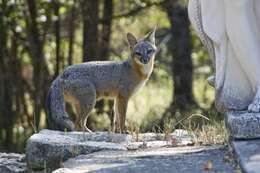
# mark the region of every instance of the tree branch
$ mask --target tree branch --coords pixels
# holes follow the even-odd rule
[[[159,2],[154,2],[150,3],[148,1],[145,6],[137,6],[130,10],[131,11],[123,12],[123,13],[112,16],[113,19],[119,19],[125,17],[133,16],[136,15],[143,10],[149,8],[153,6],[159,6],[163,4],[167,1],[169,0],[163,0]],[[104,22],[105,19],[103,18],[104,19],[100,19],[99,22],[102,22],[100,23]]]

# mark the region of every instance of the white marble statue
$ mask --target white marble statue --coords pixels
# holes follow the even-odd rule
[[[248,110],[248,112],[260,112],[260,0],[189,0],[189,15],[191,22],[203,43],[207,48],[214,62],[215,72],[214,76],[209,78],[209,83],[215,86],[216,92],[216,106],[220,111],[237,110],[235,111]]]

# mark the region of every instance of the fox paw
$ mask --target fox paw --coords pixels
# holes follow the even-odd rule
[[[249,112],[258,113],[260,112],[260,98],[255,98],[253,102],[248,106],[248,110]]]

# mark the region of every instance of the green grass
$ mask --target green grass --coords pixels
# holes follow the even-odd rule
[[[222,116],[213,110],[208,111],[208,113],[201,115],[201,111],[195,109],[191,109],[187,112],[181,113],[177,112],[176,115],[178,118],[177,122],[173,117],[175,116],[170,115],[171,118],[165,120],[164,129],[159,128],[159,123],[161,120],[163,114],[170,104],[172,100],[173,85],[170,80],[162,79],[160,83],[155,80],[151,80],[139,91],[130,99],[127,112],[127,125],[130,133],[132,133],[137,137],[139,133],[148,132],[156,132],[165,133],[166,136],[177,128],[182,128],[194,133],[197,137],[197,144],[221,144],[226,143],[227,139],[227,132],[226,132]],[[213,102],[214,96],[214,89],[209,86],[206,82],[206,79],[202,76],[193,81],[193,87],[194,85],[193,92],[194,96],[199,105],[205,109],[209,109]],[[33,126],[25,121],[24,124],[19,123],[15,125],[14,130],[15,143],[18,151],[23,151],[24,146],[26,139],[33,133]],[[97,115],[94,110],[91,114],[94,125],[93,131],[99,131],[110,130],[110,122],[107,114]],[[45,116],[43,111],[42,113],[40,124],[41,128],[45,127]]]
[[[170,105],[172,97],[172,88],[170,82],[168,85],[167,83],[161,84],[155,84],[151,82],[150,82],[142,89],[135,94],[130,100],[128,107],[127,115],[127,119],[128,119],[140,125],[142,124],[146,124],[156,119],[160,119],[165,110]]]

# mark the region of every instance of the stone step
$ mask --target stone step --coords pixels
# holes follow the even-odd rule
[[[244,173],[259,173],[260,171],[260,139],[255,139],[257,140],[241,140],[233,141],[232,140],[231,145],[235,153],[240,166]]]
[[[102,173],[205,173],[238,173],[238,171],[235,167],[232,161],[225,159],[229,153],[227,147],[221,146],[185,146],[187,147],[157,148],[147,149],[143,150],[131,151],[103,151],[94,153],[87,155],[80,155],[67,161],[63,163],[63,167],[56,170],[52,173],[85,173],[89,172]]]

